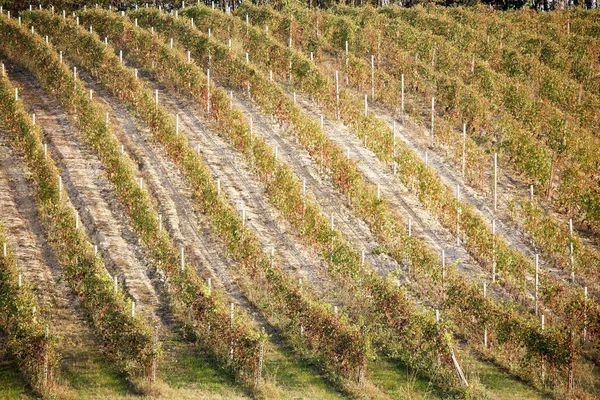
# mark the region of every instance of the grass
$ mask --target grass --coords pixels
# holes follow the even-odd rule
[[[235,385],[230,374],[214,367],[215,363],[194,344],[183,340],[174,333],[163,339],[164,358],[159,368],[158,375],[160,380],[152,390],[153,398],[166,400],[177,399],[249,399],[248,394]],[[69,387],[64,396],[68,399],[93,399],[112,400],[141,399],[141,395],[123,376],[117,367],[106,360],[90,338],[83,340],[79,337],[64,337],[61,343],[63,358],[60,364],[60,382]],[[317,374],[314,367],[296,357],[290,349],[268,343],[265,354],[264,375],[270,378],[282,388],[286,399],[342,399],[342,395],[331,388],[323,376]],[[19,375],[13,360],[0,358],[0,399],[6,400],[34,398]]]
[[[436,393],[435,389],[428,380],[418,377],[399,362],[383,356],[379,356],[376,360],[369,364],[370,378],[393,398],[406,399],[429,399],[443,397]]]
[[[543,399],[549,398],[539,393],[521,381],[495,366],[489,363],[485,363],[473,357],[464,356],[463,360],[463,368],[471,377],[475,377],[485,388],[490,399]]]
[[[319,375],[316,368],[305,361],[300,359],[293,353],[292,349],[284,345],[280,344],[276,347],[270,343],[266,348],[264,368],[264,376],[280,387],[284,392],[287,399],[321,399],[325,400],[334,399],[340,399],[344,397],[329,385],[324,376]]]
[[[0,354],[0,399],[6,400],[21,399],[28,399],[33,398],[31,393],[28,389],[25,381],[21,377],[18,372],[16,364],[14,360]]]

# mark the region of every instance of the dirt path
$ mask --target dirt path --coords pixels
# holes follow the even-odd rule
[[[55,260],[45,239],[42,228],[37,219],[33,190],[28,185],[25,171],[15,167],[14,163],[19,164],[19,160],[8,143],[8,132],[2,131],[0,138],[0,201],[1,216],[0,221],[9,244],[17,261],[17,268],[27,282],[31,283],[40,303],[45,306],[50,306],[54,298],[58,296],[58,290],[53,284],[53,279],[50,262],[56,267]]]
[[[329,216],[333,215],[335,225],[353,245],[358,250],[365,249],[365,258],[380,274],[385,275],[400,268],[396,261],[384,254],[377,255],[373,250],[379,246],[377,239],[363,220],[353,215],[346,197],[334,187],[332,179],[321,172],[308,153],[299,145],[290,132],[276,122],[270,117],[266,116],[242,93],[237,92],[234,103],[248,118],[253,118],[253,127],[255,132],[264,138],[267,143],[274,149],[276,148],[280,159],[290,165],[293,172],[301,179],[305,179],[307,192],[311,192],[315,197],[324,212]]]
[[[36,121],[43,126],[49,150],[61,170],[64,187],[80,216],[81,223],[92,242],[96,244],[109,273],[117,275],[125,290],[136,302],[136,311],[149,318],[155,318],[159,299],[148,276],[149,271],[145,256],[137,238],[127,224],[127,218],[115,196],[112,188],[105,175],[101,162],[93,152],[84,145],[79,133],[55,100],[45,93],[34,78],[22,69],[12,67],[11,78],[21,87],[20,94],[28,111],[36,114]]]

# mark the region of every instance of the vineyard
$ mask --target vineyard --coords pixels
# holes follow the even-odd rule
[[[145,397],[165,399],[322,399],[355,398],[595,399],[600,397],[600,27],[598,10],[571,9],[541,13],[532,10],[494,11],[487,7],[399,6],[315,8],[293,2],[276,8],[246,2],[225,7],[225,3],[92,5],[66,10],[45,3],[19,10],[0,7],[0,399],[123,399]]]

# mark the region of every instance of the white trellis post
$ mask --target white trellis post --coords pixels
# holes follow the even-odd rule
[[[463,123],[463,134],[462,153],[462,160],[461,164],[462,174],[463,179],[464,179],[466,170],[466,123]]]
[[[335,73],[335,77],[336,95],[336,113],[338,121],[340,119],[339,100],[339,73],[336,69]]]
[[[434,132],[435,112],[435,97],[432,97],[431,102],[431,137],[432,145],[436,144],[435,143],[434,136]]]
[[[498,176],[497,169],[498,161],[497,153],[494,153],[493,177],[494,181],[493,182],[493,204],[494,212],[497,211],[497,188]]]
[[[539,310],[537,309],[539,308],[538,301],[539,278],[539,255],[535,253],[535,288],[534,299],[535,303],[534,305],[535,311],[535,315],[538,315]]]
[[[495,282],[496,278],[496,222],[494,218],[492,221],[492,282]]]
[[[183,245],[180,249],[180,257],[181,271],[184,271],[185,267],[185,256],[184,249]]]

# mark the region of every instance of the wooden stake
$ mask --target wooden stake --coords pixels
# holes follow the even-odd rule
[[[58,188],[59,196],[59,200],[63,199],[62,198],[62,178],[63,177],[59,176],[59,183]]]
[[[409,215],[408,222],[408,236],[411,237],[412,235],[412,219]]]
[[[113,289],[115,294],[117,293],[118,289],[118,278],[119,277],[115,276],[113,278]]]
[[[131,303],[131,317],[134,317],[135,315],[135,310],[136,304],[134,300],[132,300]]]
[[[367,94],[365,94],[364,99],[364,117],[366,118],[368,115],[368,98]]]
[[[208,278],[207,281],[208,294],[210,297],[212,290],[212,282],[211,278]]]

